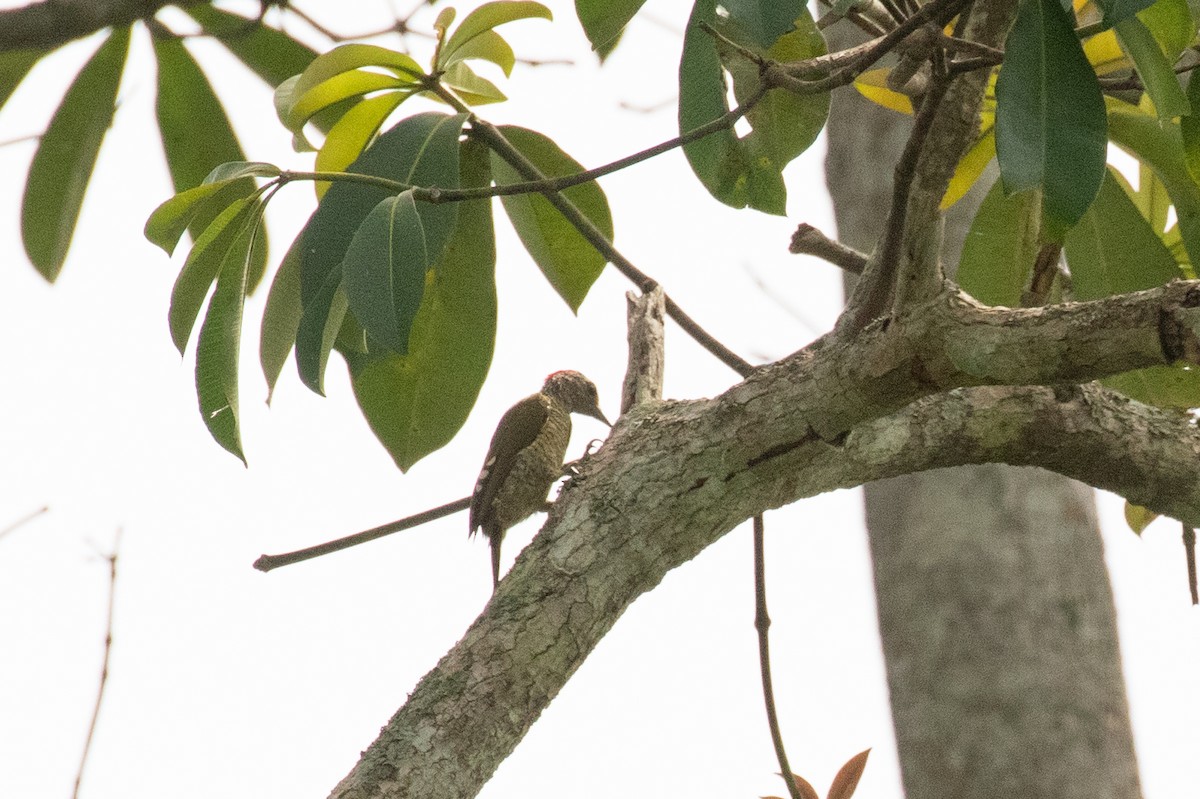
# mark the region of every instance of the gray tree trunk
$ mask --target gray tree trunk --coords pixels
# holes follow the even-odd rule
[[[1141,796],[1122,676],[1113,604],[1090,488],[1041,469],[987,465],[938,470],[886,480],[865,486],[867,525],[873,559],[880,624],[903,781],[908,799],[993,799],[999,795],[1030,799],[1130,799]],[[909,119],[866,102],[851,89],[835,92],[828,130],[827,178],[841,241],[868,252],[873,246],[891,199],[891,171],[910,128]],[[955,259],[970,219],[961,211],[946,222],[948,250]]]

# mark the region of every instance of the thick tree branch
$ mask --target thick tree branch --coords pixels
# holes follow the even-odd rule
[[[1103,302],[1039,309],[985,309],[955,297],[918,315],[943,320],[916,331],[899,323],[871,325],[850,343],[831,337],[752,375],[716,399],[641,404],[624,415],[603,447],[581,465],[580,475],[566,484],[542,532],[521,556],[481,617],[417,688],[333,795],[337,797],[467,797],[476,793],[629,604],[729,530],[755,514],[830,490],[935,467],[987,462],[1044,466],[1123,494],[1138,503],[1195,524],[1200,521],[1200,484],[1192,477],[1200,449],[1200,433],[1187,417],[1150,408],[1097,388],[952,388],[957,384],[1011,381],[1064,382],[1174,360],[1161,349],[1163,339],[1181,354],[1195,347],[1200,283],[1190,282]],[[930,342],[937,341],[953,354],[930,356]]]

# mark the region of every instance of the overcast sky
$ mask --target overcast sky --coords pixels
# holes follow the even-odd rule
[[[181,363],[166,330],[166,304],[185,249],[169,260],[140,236],[145,217],[170,191],[153,122],[154,72],[148,41],[141,31],[63,276],[51,287],[26,263],[19,237],[20,190],[34,144],[0,146],[0,349],[6,382],[0,433],[0,527],[44,505],[50,510],[0,542],[0,797],[69,796],[99,676],[109,578],[103,557],[123,529],[110,679],[83,793],[92,798],[323,797],[347,772],[409,692],[482,609],[491,590],[486,542],[467,540],[464,514],[329,557],[262,575],[249,566],[260,553],[288,551],[376,525],[468,494],[499,414],[558,368],[578,368],[598,383],[605,413],[616,416],[624,361],[624,280],[608,269],[575,318],[541,278],[498,211],[500,326],[494,362],[478,406],[454,442],[401,476],[358,414],[340,360],[332,359],[324,399],[303,389],[290,364],[268,410],[255,350],[263,296],[249,302],[242,365],[242,426],[249,469],[210,440],[196,410],[191,350]],[[485,789],[484,797],[744,797],[783,792],[763,718],[752,624],[751,538],[747,524],[674,573],[628,611]],[[789,235],[800,220],[833,232],[822,178],[823,140],[788,169],[789,217],[730,210],[706,196],[677,152],[603,180],[615,220],[617,246],[714,334],[755,363],[790,353],[830,327],[840,302],[840,277],[831,266],[786,254]],[[767,516],[772,633],[781,721],[794,768],[822,790],[847,757],[874,747],[858,795],[878,799],[900,796],[858,491],[811,499]],[[605,68],[593,63],[569,1],[557,0],[554,23],[530,20],[503,29],[522,57],[573,59],[575,66],[520,67],[503,87],[513,101],[483,110],[489,119],[541,129],[584,164],[595,166],[673,136],[678,51],[687,3],[651,0]],[[1140,540],[1122,526],[1119,498],[1099,497],[1120,616],[1127,679],[1147,799],[1192,798],[1198,780],[1197,615],[1188,602],[1178,529],[1159,521]],[[311,157],[292,154],[272,110],[269,90],[218,49],[196,41],[193,51],[212,67],[250,157],[304,169]],[[39,133],[69,78],[97,45],[88,39],[38,68],[0,115],[0,142]],[[715,395],[736,379],[730,371],[669,327],[667,394],[679,398]],[[308,215],[313,194],[299,183],[281,193],[268,211],[278,255]],[[339,4],[336,26],[352,32],[387,23],[386,2]],[[510,531],[504,568],[536,531],[540,517]],[[604,428],[580,419],[571,453]]]

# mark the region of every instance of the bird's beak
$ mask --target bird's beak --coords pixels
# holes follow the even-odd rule
[[[612,427],[612,423],[608,421],[598,406],[591,408],[587,415],[597,419],[611,428]]]

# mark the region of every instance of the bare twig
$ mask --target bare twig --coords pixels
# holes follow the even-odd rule
[[[1197,584],[1196,545],[1196,530],[1183,522],[1182,527],[1182,537],[1184,546],[1190,593],[1193,606],[1200,604],[1200,591]]]
[[[467,508],[470,503],[470,496],[454,501],[390,523],[328,542],[292,552],[278,555],[262,555],[253,564],[254,568],[264,572],[283,566],[314,558],[364,543],[444,517]]]
[[[112,643],[113,620],[117,575],[117,562],[122,531],[118,529],[114,540],[112,552],[105,557],[109,565],[109,590],[104,647],[100,677],[95,704],[85,740],[80,762],[74,785],[73,799],[78,798],[92,742],[96,729],[104,697],[109,671],[109,666]]]
[[[19,518],[0,530],[0,539],[28,523],[40,515],[45,513],[49,510],[48,506],[43,506]]]
[[[778,721],[771,672],[768,631],[771,623],[767,609],[765,582],[765,527],[762,514],[753,516],[753,535],[755,590],[755,617],[754,624],[757,635],[764,702],[770,733],[782,776],[792,799],[804,799],[789,764]]]
[[[806,223],[801,223],[793,234],[789,247],[789,252],[816,256],[846,271],[857,275],[862,273],[869,257],[865,254],[829,238],[818,229]]]

